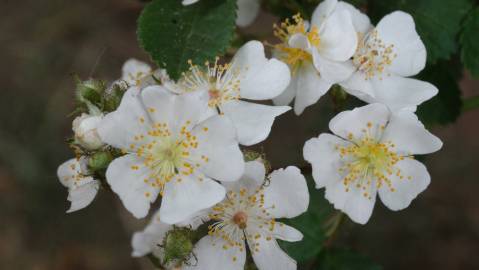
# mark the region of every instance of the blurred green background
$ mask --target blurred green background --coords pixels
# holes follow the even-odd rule
[[[64,213],[68,206],[66,189],[56,179],[56,167],[72,155],[64,140],[71,135],[71,117],[66,117],[74,108],[74,84],[72,72],[85,79],[91,76],[112,80],[119,77],[123,62],[130,57],[147,60],[148,56],[138,48],[135,31],[137,18],[143,6],[139,1],[127,0],[50,0],[46,1],[30,0],[18,1],[2,0],[0,11],[0,141],[0,269],[70,270],[83,269],[152,269],[151,265],[144,259],[130,258],[130,238],[132,231],[142,227],[145,221],[134,220],[121,206],[117,196],[102,191],[90,207],[72,214]],[[465,113],[453,124],[432,129],[444,142],[443,150],[424,159],[432,176],[432,184],[406,211],[390,212],[378,203],[372,218],[365,227],[347,222],[333,245],[350,247],[367,255],[387,269],[479,269],[479,202],[477,194],[479,190],[479,110]],[[260,147],[276,167],[303,163],[301,150],[305,140],[326,130],[327,122],[333,115],[330,98],[326,95],[320,103],[309,109],[299,118],[290,112],[276,122],[270,139]],[[465,75],[460,85],[464,97],[479,95],[479,82]],[[264,14],[249,30],[256,31],[269,31],[273,18]]]

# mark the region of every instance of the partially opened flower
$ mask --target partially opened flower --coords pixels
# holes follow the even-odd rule
[[[84,208],[92,202],[98,191],[100,186],[100,182],[89,175],[85,159],[81,158],[77,159],[75,158],[67,161],[60,165],[57,171],[57,175],[61,183],[68,188],[69,195],[67,200],[71,202],[71,206],[67,213],[73,212]]]
[[[224,269],[233,270],[244,269],[246,257],[246,249],[248,246],[258,270],[296,269],[296,262],[280,249],[276,239],[287,241],[300,241],[303,237],[300,232],[289,226],[275,220],[277,218],[293,218],[306,211],[309,203],[309,195],[305,179],[297,167],[290,167],[272,172],[265,181],[265,172],[264,165],[259,161],[246,162],[245,173],[239,182],[226,183],[228,190],[226,199],[213,207],[208,217],[213,223],[209,227],[209,233],[196,244],[193,251],[197,259],[196,264],[183,266],[187,269],[222,270]]]
[[[325,94],[333,84],[347,79],[354,70],[347,62],[355,52],[357,45],[357,34],[353,25],[350,12],[346,9],[340,9],[330,12],[314,12],[311,26],[298,15],[293,16],[293,22],[288,19],[279,26],[275,26],[275,34],[282,42],[274,46],[274,55],[289,65],[292,73],[292,79],[288,87],[281,95],[274,99],[275,104],[282,105],[288,104],[295,98],[294,110],[297,115],[301,114],[305,108],[317,102],[321,96]],[[331,6],[338,1],[323,1],[316,10],[329,10]]]
[[[101,148],[104,144],[99,135],[97,131],[98,125],[102,120],[103,116],[102,114],[94,115],[84,113],[80,116],[76,117],[72,124],[72,128],[74,132],[74,138],[76,143],[84,148],[88,150],[93,150]]]
[[[172,224],[179,222],[199,210],[210,207],[223,199],[225,194],[225,188],[213,180],[230,181],[238,180],[244,169],[243,157],[239,148],[234,127],[229,119],[223,116],[215,116],[202,121],[199,118],[207,108],[207,99],[196,93],[177,95],[170,92],[161,86],[150,86],[141,90],[139,96],[137,87],[130,88],[125,94],[119,107],[116,111],[106,115],[98,130],[101,137],[106,143],[122,150],[126,155],[114,160],[107,169],[106,178],[113,191],[119,195],[125,207],[137,218],[145,217],[151,205],[160,193],[163,197],[160,210],[162,221]]]
[[[438,91],[436,87],[430,83],[407,77],[417,75],[426,65],[426,50],[424,45],[416,31],[413,18],[407,13],[400,11],[396,11],[382,18],[377,26],[364,34],[353,57],[352,64],[356,70],[349,79],[340,84],[348,92],[369,103],[379,102],[385,104],[392,110],[398,110],[404,108],[415,110],[416,106],[436,95]]]
[[[426,189],[430,182],[430,177],[425,166],[414,158],[413,154],[425,154],[437,151],[441,148],[442,142],[436,137],[427,131],[414,113],[405,110],[392,114],[385,105],[377,103],[342,112],[332,119],[329,126],[334,135],[328,134],[322,134],[317,138],[313,138],[306,142],[304,149],[304,158],[312,164],[313,176],[317,188],[326,188],[325,198],[334,204],[335,208],[343,211],[355,222],[363,224],[367,222],[372,213],[377,193],[385,205],[390,209],[395,211],[406,208],[417,195]]]
[[[263,45],[257,41],[250,41],[240,48],[230,64],[220,65],[216,61],[212,67],[207,63],[205,67],[192,65],[189,72],[183,75],[179,82],[179,91],[188,92],[204,92],[209,98],[208,104],[209,108],[207,112],[203,117],[208,117],[212,115],[223,114],[230,118],[237,130],[239,142],[244,145],[251,145],[263,141],[269,134],[275,117],[282,114],[291,108],[287,106],[272,106],[248,102],[252,100],[267,100],[277,96],[284,91],[290,80],[290,73],[287,65],[275,59],[266,59]]]

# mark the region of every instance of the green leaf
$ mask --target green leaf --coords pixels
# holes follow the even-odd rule
[[[377,21],[385,15],[395,10],[401,10],[410,13],[413,17],[415,21],[417,30],[427,49],[428,63],[434,63],[440,59],[449,59],[450,56],[457,51],[457,44],[456,39],[460,30],[461,22],[464,17],[471,9],[472,5],[470,0],[403,0],[399,1],[395,0],[371,0],[369,7],[372,18]]]
[[[326,234],[325,222],[333,212],[330,203],[324,199],[324,192],[313,188],[310,188],[310,203],[307,212],[294,219],[284,220],[285,223],[297,229],[302,232],[304,236],[302,241],[298,242],[280,242],[280,246],[294,259],[299,262],[305,262],[317,256],[322,250],[324,241],[327,239]],[[313,181],[308,181],[308,187],[315,187]]]
[[[202,64],[207,60],[211,61],[215,57],[224,53],[233,37],[235,28],[236,10],[236,0],[202,0],[192,5],[183,6],[180,0],[154,0],[145,7],[138,21],[138,37],[140,44],[151,56],[158,66],[167,70],[171,78],[178,79],[182,72],[186,71],[189,66],[187,62],[191,59],[196,64]]]
[[[464,27],[461,34],[460,39],[460,43],[462,47],[461,52],[461,59],[465,66],[471,73],[475,77],[479,77],[479,36],[478,38],[479,30],[479,7],[476,7],[468,16],[464,23]]]
[[[454,63],[442,61],[434,65],[426,68],[421,74],[420,79],[430,82],[436,86],[439,90],[438,95],[418,107],[418,113],[419,117],[426,125],[441,124],[446,124],[454,122],[457,119],[461,112],[462,103],[460,90],[456,80],[455,68],[461,68],[459,67],[455,67]]]
[[[318,259],[319,262],[317,267],[314,269],[319,270],[380,270],[383,268],[381,266],[375,263],[369,258],[355,252],[343,249],[333,249],[322,252]]]

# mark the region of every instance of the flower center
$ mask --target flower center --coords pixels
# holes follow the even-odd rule
[[[190,152],[198,147],[197,137],[189,133],[191,121],[186,121],[174,137],[166,123],[157,123],[153,124],[151,129],[145,134],[140,134],[134,137],[135,143],[131,144],[129,149],[123,151],[136,154],[139,159],[143,160],[142,166],[148,169],[149,173],[143,181],[152,187],[159,188],[161,194],[165,184],[169,182],[174,178],[180,183],[182,175],[187,176],[195,173],[195,168],[200,166],[201,164],[194,162],[190,159]],[[208,162],[208,157],[204,155],[201,158],[202,162]],[[130,169],[137,170],[141,167],[137,165],[132,165]],[[145,120],[140,117],[139,122],[144,125]],[[151,195],[147,192],[145,196],[149,197]],[[151,107],[150,112],[155,111]],[[207,132],[206,127],[204,132]]]
[[[353,62],[358,69],[366,74],[366,80],[371,78],[377,75],[381,75],[385,71],[386,67],[391,65],[393,61],[397,56],[397,54],[393,52],[394,44],[387,45],[379,38],[376,29],[367,34],[358,44],[358,48],[353,58]],[[389,72],[387,75],[390,76]]]
[[[217,107],[226,102],[233,100],[238,100],[240,97],[240,71],[236,69],[232,68],[230,64],[221,65],[217,63],[219,59],[217,56],[214,65],[211,66],[209,62],[206,62],[204,68],[193,64],[189,60],[190,67],[189,72],[184,74],[179,83],[186,92],[197,91],[199,90],[208,91],[209,99],[208,105],[213,108]]]
[[[248,216],[245,212],[241,211],[240,211],[235,214],[234,214],[233,218],[233,222],[241,229],[245,229],[247,225],[248,217]]]
[[[295,14],[292,21],[287,18],[287,19],[280,24],[280,26],[273,25],[274,31],[274,35],[280,39],[281,43],[274,45],[274,47],[278,53],[281,60],[289,65],[292,69],[293,73],[300,67],[302,63],[311,62],[312,58],[311,54],[303,49],[290,47],[289,42],[290,38],[295,34],[301,34],[306,35],[310,44],[315,47],[319,47],[320,43],[319,31],[315,25],[308,31],[306,24],[299,14]]]
[[[391,179],[393,174],[399,178],[404,179],[402,172],[395,165],[406,157],[393,151],[395,145],[391,142],[379,142],[373,135],[373,124],[369,122],[366,129],[361,130],[365,134],[360,138],[354,138],[353,134],[348,134],[348,140],[353,143],[347,146],[337,145],[335,150],[339,151],[340,157],[343,161],[342,165],[338,170],[343,177],[342,181],[345,187],[346,192],[349,192],[352,185],[356,188],[361,189],[364,197],[371,199],[371,188],[374,183],[378,189],[385,185],[393,192],[395,191]],[[379,126],[378,130],[384,130],[384,126]],[[410,176],[406,179],[412,180]]]

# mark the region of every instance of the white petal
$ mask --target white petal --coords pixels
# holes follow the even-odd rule
[[[242,98],[257,100],[264,100],[273,98],[284,92],[290,81],[290,72],[288,66],[284,63],[276,59],[267,59],[265,56],[263,44],[258,41],[250,41],[241,47],[236,54],[232,61],[232,66],[230,69],[233,73],[237,70],[241,71],[240,90],[240,94]]]
[[[249,25],[254,21],[258,14],[260,9],[260,1],[258,0],[238,0],[237,3],[238,8],[237,10],[237,14],[236,25],[240,26],[241,27],[245,27]]]
[[[424,67],[426,63],[426,49],[415,29],[415,24],[413,18],[407,13],[400,11],[395,11],[381,19],[376,28],[379,37],[387,46],[393,43],[394,47],[393,50],[397,55],[388,70],[396,74],[403,76],[413,76],[420,72]]]
[[[372,85],[371,80],[366,79],[365,73],[360,71],[357,71],[352,74],[348,79],[340,83],[340,84],[344,89],[346,92],[357,97],[362,100],[364,100],[365,96],[374,96],[374,89]]]
[[[132,255],[134,257],[141,257],[153,252],[158,253],[161,249],[157,246],[162,244],[165,236],[167,232],[173,228],[173,226],[162,222],[159,219],[158,214],[155,214],[150,222],[144,230],[140,232],[134,232],[131,243],[133,248]]]
[[[128,154],[112,161],[109,166],[106,173],[106,178],[111,188],[120,198],[125,208],[137,218],[142,218],[146,216],[150,208],[150,204],[155,201],[159,193],[159,188],[151,186],[149,182],[145,183],[144,179],[148,179],[151,173],[149,169],[144,166],[141,160],[140,160],[133,154]],[[139,167],[137,170],[135,166]]]
[[[354,222],[361,224],[365,224],[369,219],[372,214],[376,198],[376,185],[374,182],[369,186],[368,195],[369,197],[364,196],[364,190],[357,188],[355,184],[351,184],[347,187],[344,186],[343,181],[337,181],[326,186],[325,198],[334,205],[334,208],[342,211],[348,215]],[[346,192],[346,188],[350,189]]]
[[[409,206],[412,200],[414,199],[427,188],[430,182],[430,177],[425,166],[421,163],[412,159],[405,159],[398,162],[395,167],[399,169],[403,177],[402,179],[395,174],[391,176],[392,187],[395,189],[393,193],[385,184],[380,188],[379,193],[382,202],[390,209],[394,211],[401,210]]]
[[[70,209],[66,213],[70,213],[84,208],[90,204],[96,196],[97,193],[100,187],[100,182],[90,177],[85,178],[86,183],[83,184],[77,187],[70,188],[68,199],[71,203]]]
[[[289,106],[271,106],[253,103],[239,100],[240,101],[231,101],[223,104],[220,109],[227,116],[231,119],[237,131],[238,138],[239,142],[243,145],[249,146],[260,142],[267,138],[271,130],[271,128],[276,117],[286,112],[291,109]]]
[[[312,165],[312,173],[317,189],[324,187],[329,184],[341,180],[341,177],[338,171],[341,166],[339,153],[336,149],[337,145],[344,146],[350,145],[350,143],[334,135],[323,133],[317,138],[312,138],[305,143],[303,150],[304,159]]]
[[[334,10],[335,12],[338,2],[337,0],[324,0],[317,6],[312,15],[311,25],[317,25],[315,26],[319,27],[324,23],[331,14]]]
[[[316,103],[319,99],[322,96],[329,90],[332,84],[321,78],[321,77],[312,64],[305,64],[297,69],[296,73],[291,85],[289,87],[295,88],[296,96],[294,107],[295,115],[300,115],[304,110],[307,107]]]
[[[275,227],[274,228],[273,234],[274,238],[290,242],[295,242],[300,241],[303,239],[303,235],[301,232],[294,228],[283,223],[279,222],[277,222]]]
[[[344,81],[348,79],[354,72],[356,68],[354,66],[351,61],[347,61],[343,62],[332,61],[322,56],[317,52],[313,51],[313,61],[316,68],[319,72],[322,78],[332,84]]]
[[[182,3],[182,5],[186,6],[189,5],[193,4],[199,1],[200,0],[183,0]]]
[[[320,38],[321,38],[319,50],[321,56],[333,61],[345,61],[352,57],[356,50],[358,40],[357,38],[357,34],[352,23],[352,20],[349,12],[345,10],[333,12],[326,21],[323,28],[320,33]]]
[[[374,96],[370,98],[375,102],[383,103],[389,107],[392,111],[396,111],[406,107],[413,107],[418,105],[425,101],[427,101],[438,93],[438,89],[433,85],[427,82],[409,78],[405,78],[393,75],[386,76],[381,79],[375,78],[372,79],[372,83],[374,90]]]
[[[81,174],[81,166],[79,162],[76,158],[73,158],[63,163],[58,167],[57,171],[57,175],[62,185],[68,188],[74,187],[73,186],[75,181],[79,174]]]
[[[268,211],[274,218],[290,218],[298,216],[307,210],[309,203],[309,194],[305,178],[297,167],[290,166],[285,169],[279,169],[272,172],[269,177],[269,182],[264,189],[264,202],[265,208],[269,209]]]
[[[225,195],[225,190],[223,186],[212,180],[206,177],[201,177],[193,175],[186,176],[182,175],[181,177],[177,177],[165,185],[164,193],[160,210],[160,217],[162,221],[169,224],[173,224],[185,221],[198,211],[211,207],[222,200]]]
[[[441,140],[429,132],[419,120],[414,113],[407,111],[402,111],[392,115],[390,121],[383,134],[382,141],[390,141],[395,144],[395,151],[406,154],[425,154],[434,152],[439,150],[442,146]]]
[[[224,182],[223,184],[228,190],[232,190],[239,191],[242,187],[251,192],[255,192],[264,182],[266,175],[266,171],[265,166],[262,162],[258,160],[253,160],[255,161],[250,161],[245,163],[245,167],[244,174],[238,181],[232,182]]]
[[[337,135],[343,138],[348,138],[351,134],[354,139],[362,138],[364,134],[363,130],[367,128],[369,121],[373,126],[369,129],[370,135],[374,135],[378,136],[381,134],[380,130],[380,126],[386,126],[386,124],[389,119],[390,113],[387,107],[382,104],[376,103],[364,106],[348,111],[344,111],[338,114],[330,121],[329,126],[330,130]]]
[[[172,93],[162,86],[149,86],[141,91],[142,100],[152,119],[155,123],[167,123],[174,133],[178,133],[180,129],[188,120],[191,125],[195,125],[206,112],[208,107],[208,99],[205,92],[199,91],[177,95]]]
[[[146,63],[133,58],[128,60],[127,60],[124,64],[122,68],[122,80],[126,81],[129,85],[136,85],[139,80],[144,77],[149,75],[152,71],[151,67]]]
[[[337,11],[344,10],[350,11],[349,12],[351,16],[353,25],[356,31],[357,32],[363,35],[367,33],[372,27],[370,20],[367,15],[363,13],[352,5],[346,2],[341,1],[337,3],[336,9]]]
[[[229,117],[217,115],[210,118],[202,122],[193,129],[192,135],[196,136],[199,144],[197,149],[192,151],[192,155],[198,159],[202,154],[210,160],[199,169],[209,177],[221,181],[235,181],[240,178],[244,171],[244,162],[243,155],[239,147],[236,137],[236,131]]]
[[[292,75],[290,83],[284,92],[278,96],[272,99],[274,105],[279,106],[287,105],[291,103],[295,96],[296,95],[297,87],[296,88],[298,76],[297,76]]]
[[[138,95],[139,91],[138,87],[132,87],[125,93],[117,110],[106,115],[105,116],[97,129],[101,139],[108,144],[121,149],[128,149],[131,143],[135,143],[134,137],[140,134],[145,134],[151,126],[151,122],[148,115],[145,110]]]
[[[296,33],[291,36],[288,41],[288,45],[292,48],[303,49],[301,50],[308,51],[308,53],[311,49],[311,45],[308,38],[305,34],[301,33]]]
[[[215,237],[207,235],[201,239],[195,246],[193,252],[196,256],[197,262],[193,259],[193,261],[190,265],[186,265],[181,269],[190,270],[243,270],[246,259],[246,252],[244,248],[241,251],[239,247],[229,247],[226,249],[222,248],[229,245],[226,241],[219,237]]]
[[[296,270],[297,268],[296,262],[283,251],[279,246],[275,239],[267,240],[263,237],[262,237],[254,241],[259,244],[258,251],[252,252],[253,259],[258,269],[263,270]],[[252,242],[248,244],[252,247]]]

